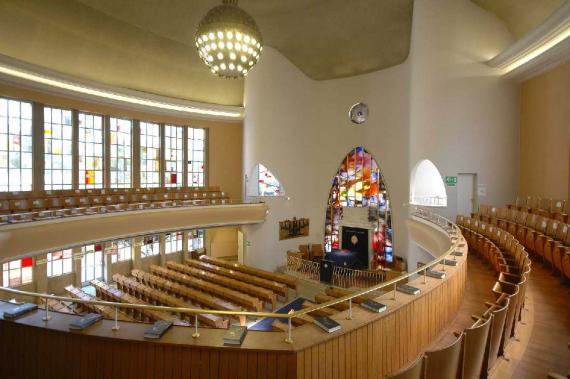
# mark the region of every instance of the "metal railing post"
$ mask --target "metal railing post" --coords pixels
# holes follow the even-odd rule
[[[291,317],[288,318],[288,323],[287,336],[285,340],[285,342],[291,344],[293,343],[292,334],[292,324]]]
[[[396,297],[397,285],[398,284],[394,283],[393,288],[393,300],[396,301]]]
[[[200,335],[198,329],[198,314],[195,314],[195,329],[193,335],[192,333],[192,338],[196,338],[200,337]]]
[[[114,326],[113,324],[112,330],[114,331],[118,331],[120,328],[118,324],[118,307],[115,307]]]
[[[46,296],[45,301],[45,314],[43,318],[41,319],[44,321],[48,321],[52,318],[51,317],[49,314],[48,299]]]
[[[346,319],[348,320],[352,320],[353,319],[352,312],[352,299],[349,299],[349,311]]]

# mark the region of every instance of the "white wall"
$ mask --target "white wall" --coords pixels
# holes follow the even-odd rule
[[[411,55],[403,64],[377,72],[349,78],[317,82],[309,79],[279,53],[271,48],[265,48],[261,60],[247,77],[245,86],[244,157],[243,173],[250,173],[255,164],[262,162],[278,177],[291,199],[266,199],[270,212],[265,223],[243,228],[246,240],[245,263],[273,270],[285,262],[287,250],[305,242],[323,243],[325,213],[332,179],[342,159],[354,146],[364,146],[376,159],[385,178],[393,208],[394,254],[408,257],[408,241],[405,221],[408,211],[410,170],[419,159],[431,159],[445,176],[459,172],[478,172],[481,183],[487,183],[490,200],[500,203],[512,198],[516,191],[518,140],[518,87],[500,79],[494,71],[482,63],[510,43],[511,38],[496,17],[480,9],[467,0],[423,0],[415,2]],[[310,218],[310,237],[278,242],[278,221],[294,216]],[[359,100],[370,106],[370,119],[362,126],[351,125],[347,116],[348,108]],[[449,215],[453,216],[456,194],[449,190]]]
[[[487,185],[487,196],[479,199],[479,203],[503,205],[514,199],[518,183],[519,107],[519,86],[500,77],[497,71],[482,63],[496,55],[513,42],[511,35],[497,17],[466,0],[423,0],[415,2],[414,8],[412,40],[409,61],[411,66],[410,111],[410,168],[422,159],[430,159],[437,167],[443,176],[455,176],[459,173],[478,173],[478,183]],[[447,187],[448,209],[440,212],[451,218],[455,217],[457,201],[456,187]]]

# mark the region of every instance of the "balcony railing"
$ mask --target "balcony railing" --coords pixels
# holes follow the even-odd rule
[[[146,309],[174,313],[194,315],[195,319],[194,323],[195,331],[192,337],[196,338],[200,336],[198,329],[198,314],[208,314],[226,316],[248,316],[258,318],[266,317],[287,319],[288,327],[286,334],[285,342],[292,343],[292,320],[316,311],[334,306],[343,303],[348,303],[348,319],[352,319],[352,300],[360,296],[381,292],[386,293],[392,291],[394,301],[397,295],[397,284],[416,275],[422,275],[425,283],[427,279],[427,271],[444,260],[457,249],[460,242],[460,230],[453,222],[428,210],[413,206],[412,216],[421,218],[442,228],[448,235],[451,241],[451,245],[448,250],[425,265],[416,269],[389,280],[332,300],[285,314],[272,312],[237,311],[171,307],[167,306],[146,305],[93,300],[83,300],[67,297],[19,290],[11,288],[0,287],[0,292],[16,295],[32,297],[45,300],[45,321],[50,320],[48,304],[48,299],[73,303],[99,305],[114,307],[116,309],[115,316],[115,327],[118,326],[117,314],[119,309]],[[312,265],[306,269],[312,274],[315,270]]]

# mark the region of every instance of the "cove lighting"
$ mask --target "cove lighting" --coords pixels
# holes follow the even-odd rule
[[[209,109],[206,107],[199,107],[182,105],[152,100],[109,91],[72,83],[70,82],[48,77],[42,75],[16,68],[0,63],[0,74],[4,74],[14,78],[18,78],[56,88],[67,90],[73,92],[117,101],[132,104],[165,110],[181,112],[198,115],[233,118],[238,119],[243,117],[243,113],[239,111],[232,111]]]
[[[501,67],[504,71],[505,74],[510,72],[525,64],[539,56],[543,54],[569,37],[570,37],[570,25],[568,25],[559,31],[551,37],[532,48],[527,50],[522,54],[516,57],[514,61],[512,61]]]

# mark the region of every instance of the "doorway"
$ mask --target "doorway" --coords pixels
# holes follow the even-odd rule
[[[477,205],[477,195],[476,188],[477,174],[469,173],[459,173],[457,180],[457,214],[462,215],[468,216],[476,209]]]

